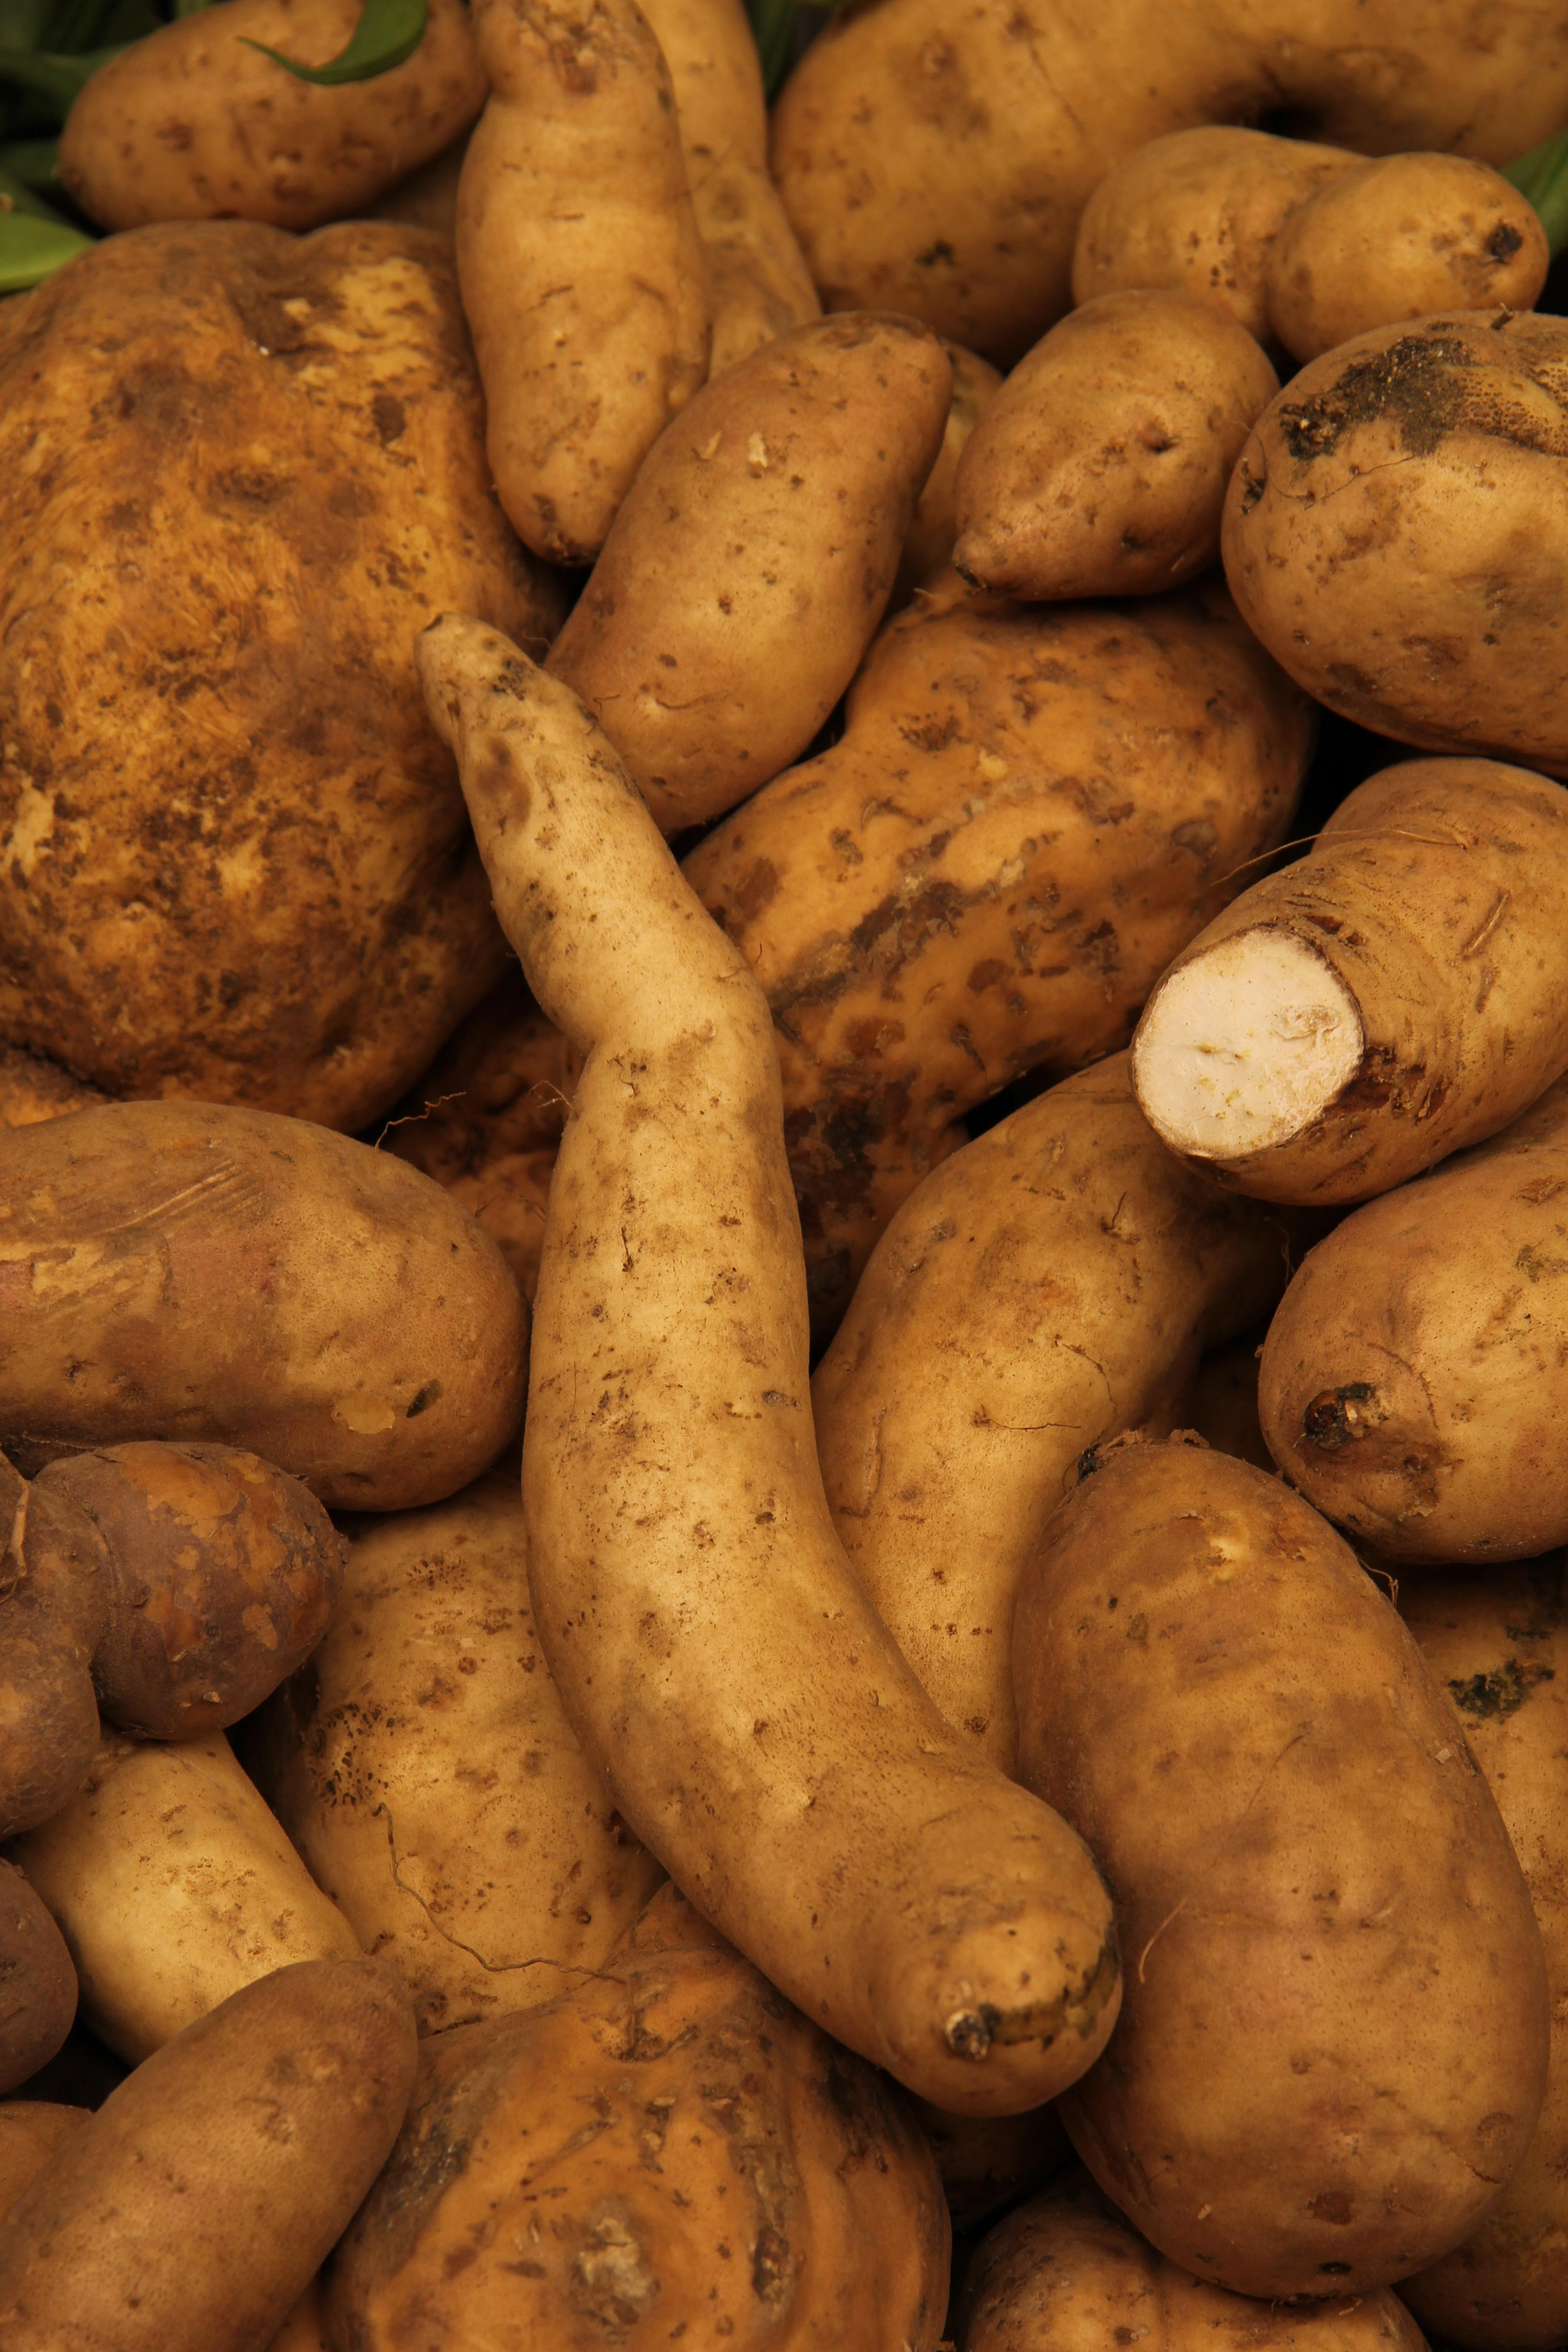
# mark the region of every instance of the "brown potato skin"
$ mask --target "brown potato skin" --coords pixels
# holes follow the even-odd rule
[[[946,2302],[949,2227],[933,2159],[904,2098],[884,2077],[815,2028],[668,1888],[658,1895],[605,1973],[529,2014],[445,2033],[425,2045],[418,2084],[398,2147],[329,2266],[326,2303],[332,2341],[383,2352],[419,2338],[548,2344],[552,2352],[595,2352],[607,2341],[641,2352],[681,2334],[751,2352],[856,2347],[858,2352],[935,2352]]]
[[[142,2063],[45,2167],[0,2227],[0,2326],[8,2352],[57,2352],[63,2343],[97,2352],[255,2352],[268,2342],[370,2186],[393,2144],[415,2081],[417,2045],[406,1997],[390,1969],[363,1958],[302,1963],[246,1988]]]
[[[1545,1960],[1518,1860],[1447,1696],[1384,1596],[1331,1528],[1279,1482],[1194,1442],[1110,1450],[1050,1522],[1018,1596],[1014,1657],[1024,1778],[1090,1840],[1111,1885],[1128,1959],[1122,2014],[1103,2059],[1059,2104],[1070,2137],[1101,2186],[1160,2251],[1194,2273],[1258,2297],[1373,2290],[1407,2274],[1469,2234],[1525,2152],[1545,2089],[1549,2011]]]
[[[498,1244],[531,1304],[536,1288],[551,1173],[582,1060],[534,1003],[514,968],[456,1029],[380,1139],[381,1147],[423,1171],[455,1196]]]
[[[99,1721],[90,1668],[107,1623],[111,1569],[101,1540],[92,1525],[70,1501],[29,1486],[4,1455],[0,1455],[0,1839],[27,1829],[57,1812],[86,1779],[98,1747]]]
[[[1181,289],[1226,310],[1261,344],[1270,336],[1268,266],[1274,242],[1295,208],[1357,164],[1352,152],[1223,124],[1171,131],[1126,154],[1097,185],[1079,219],[1072,261],[1072,299],[1081,306],[1112,291],[1139,288]]]
[[[1251,426],[1279,388],[1273,367],[1248,331],[1197,295],[1158,289],[1110,293],[1080,307],[1052,329],[1007,377],[963,453],[956,481],[956,569],[977,591],[1030,600],[1151,594],[1180,586],[1216,562],[1225,492]]]
[[[807,1252],[815,1335],[829,1337],[889,1215],[953,1144],[953,1121],[1028,1070],[1057,1078],[1123,1045],[1158,974],[1243,878],[1236,870],[1286,835],[1313,740],[1314,714],[1239,625],[1227,598],[1210,583],[1157,602],[1042,610],[924,600],[883,630],[850,692],[843,740],[757,793],[684,861],[691,886],[744,956],[767,994],[779,1042],[789,1152]]]
[[[921,586],[934,587],[951,564],[957,536],[955,500],[958,466],[969,440],[1004,379],[999,371],[976,354],[952,341],[943,341],[952,374],[949,413],[940,449],[921,491],[906,538],[889,610],[902,610]]]
[[[52,1819],[12,1843],[7,1850],[59,1927],[78,1977],[82,2022],[132,2068],[245,1985],[300,1961],[357,1953],[353,1927],[317,1885],[219,1731],[175,1743],[132,1741],[110,1730],[104,1735],[85,1784]]]
[[[713,294],[713,320],[710,375],[716,375],[794,327],[821,316],[820,303],[767,167],[767,114],[758,51],[742,0],[642,0],[642,7],[664,54],[673,85],[688,182]]]
[[[1223,940],[1266,929],[1304,941],[1347,989],[1358,1009],[1365,1044],[1359,1069],[1309,1129],[1280,1143],[1228,1158],[1193,1154],[1191,1163],[1255,1197],[1300,1203],[1350,1203],[1375,1197],[1510,1123],[1568,1068],[1568,950],[1556,877],[1568,853],[1568,801],[1560,786],[1521,769],[1481,760],[1420,760],[1385,768],[1357,787],[1336,807],[1303,858],[1251,885],[1181,952],[1157,985],[1131,1049],[1134,1086],[1140,1085],[1140,1050],[1149,1018],[1169,977]]]
[[[887,605],[918,498],[940,450],[951,404],[951,369],[936,339],[910,320],[868,314],[815,321],[772,342],[703,390],[656,444],[620,509],[585,591],[557,637],[548,666],[593,709],[667,835],[724,813],[800,757],[848,685]]]
[[[1531,205],[1496,171],[1463,156],[1410,153],[1359,163],[1316,192],[1287,219],[1268,259],[1268,312],[1272,331],[1296,359],[1304,362],[1376,327],[1462,309],[1531,310],[1544,285],[1551,257],[1545,228]]]
[[[487,448],[499,499],[521,537],[537,554],[564,565],[592,562],[649,447],[708,375],[713,303],[686,176],[669,71],[636,0],[474,0],[474,27],[491,94],[466,152],[458,190],[456,262],[488,410]]]
[[[89,2120],[89,2109],[34,2099],[19,2099],[0,2104],[0,2221],[47,2161]]]
[[[358,0],[220,0],[222,4],[159,28],[96,71],[71,109],[60,143],[59,178],[77,203],[102,229],[125,230],[154,223],[236,217],[296,232],[361,213],[382,191],[438,152],[477,119],[487,89],[466,10],[458,0],[430,0],[426,30],[416,52],[400,66],[370,79],[331,87],[304,82],[247,44],[261,43],[304,65],[324,65],[347,45],[361,15]]]
[[[966,2273],[960,2307],[958,2352],[1028,2352],[1048,2346],[1070,2352],[1149,2340],[1161,2352],[1210,2352],[1215,2344],[1258,2352],[1426,2352],[1421,2332],[1391,2290],[1352,2294],[1290,2306],[1257,2304],[1187,2273],[1143,2242],[1089,2179],[1076,2167],[1070,2176],[1010,2214],[983,2241]]]
[[[36,1124],[81,1109],[99,1107],[110,1098],[97,1089],[81,1084],[55,1062],[16,1047],[0,1046],[0,1127],[15,1128]]]
[[[19,1871],[10,1863],[0,1859],[0,2096],[24,2084],[57,2053],[69,2032],[77,2008],[77,1979],[69,1951],[50,1913]]]
[[[1133,1425],[1169,1429],[1201,1351],[1268,1312],[1289,1277],[1290,1239],[1280,1220],[1240,1206],[1163,1150],[1132,1100],[1125,1056],[1117,1056],[1052,1088],[947,1160],[900,1208],[878,1246],[812,1382],[820,1463],[834,1524],[859,1580],[936,1705],[1005,1773],[1018,1772],[1010,1655],[1015,1593],[1043,1528],[1088,1449]]]
[[[560,588],[519,548],[489,487],[480,400],[449,253],[432,234],[385,224],[343,225],[302,240],[258,224],[226,221],[155,226],[105,241],[22,303],[0,305],[0,531],[11,551],[0,586],[0,1037],[47,1055],[109,1095],[241,1099],[353,1131],[391,1105],[500,970],[504,958],[447,760],[419,704],[409,649],[431,614],[458,601],[542,646],[560,614]]]
[[[1503,164],[1554,132],[1568,115],[1568,29],[1548,0],[1502,0],[1489,9],[1483,46],[1447,0],[1217,0],[1200,10],[1133,0],[1057,0],[1022,14],[1012,0],[978,0],[956,15],[950,0],[884,0],[884,5],[842,13],[812,43],[775,104],[772,155],[780,191],[827,309],[876,306],[907,312],[1004,364],[1017,359],[1068,307],[1074,236],[1085,201],[1117,162],[1164,132],[1287,110],[1306,135],[1364,152],[1454,149]]]
[[[180,1738],[226,1727],[250,1712],[316,1647],[331,1621],[342,1580],[343,1547],[321,1506],[301,1483],[239,1448],[144,1443],[88,1451],[58,1460],[38,1472],[33,1492],[66,1497],[99,1529],[108,1564],[109,1620],[92,1661],[100,1707],[117,1727],[142,1738]]]
[[[1563,1800],[1568,1782],[1568,1610],[1561,1554],[1523,1565],[1401,1581],[1400,1612],[1459,1707],[1467,1738],[1492,1790],[1523,1869],[1546,1953],[1552,2005],[1552,2052],[1545,2102],[1533,2139],[1500,2198],[1471,2237],[1431,2268],[1401,2283],[1399,2294],[1431,2334],[1480,2352],[1526,2352],[1561,2343],[1568,2330],[1568,1835]]]
[[[1221,537],[1226,572],[1244,621],[1316,699],[1373,730],[1428,751],[1474,753],[1568,773],[1568,675],[1561,659],[1558,564],[1541,517],[1556,512],[1568,478],[1568,426],[1554,394],[1568,359],[1568,321],[1535,314],[1494,318],[1462,311],[1375,330],[1308,364],[1258,421],[1231,481]]]
[[[415,1170],[323,1129],[230,1106],[125,1102],[0,1137],[0,1437],[28,1433],[92,1446],[157,1437],[244,1446],[299,1478],[327,1505],[395,1510],[441,1498],[489,1465],[521,1422],[529,1312],[498,1249],[458,1205]]]
[[[1326,1515],[1397,1560],[1502,1560],[1531,1557],[1568,1539],[1568,1469],[1560,1435],[1568,1401],[1568,1081],[1559,1080],[1534,1108],[1497,1136],[1353,1213],[1308,1255],[1274,1318],[1262,1354],[1258,1399],[1264,1435],[1280,1469]]]
[[[247,1747],[246,1763],[313,1876],[348,1918],[363,1947],[391,1962],[410,1989],[422,2032],[443,2031],[540,2004],[600,1966],[660,1882],[662,1871],[626,1828],[569,1726],[538,1643],[528,1595],[526,1531],[515,1464],[431,1510],[347,1522],[351,1536],[342,1608],[309,1664],[275,1696]]]

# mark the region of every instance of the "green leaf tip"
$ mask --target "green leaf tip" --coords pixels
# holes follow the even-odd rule
[[[376,78],[405,61],[419,46],[427,26],[427,0],[366,0],[358,23],[346,47],[332,59],[320,67],[304,66],[266,45],[243,37],[246,45],[276,62],[297,79],[320,86],[337,86]]]

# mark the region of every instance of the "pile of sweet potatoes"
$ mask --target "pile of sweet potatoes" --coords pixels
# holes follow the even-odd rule
[[[1563,0],[1425,0],[1167,8],[881,0],[803,37],[770,119],[763,74],[792,13],[740,0],[43,0],[1,59],[0,624],[0,2343],[6,2352],[1100,2352],[1142,2341],[1357,2352],[1555,2352],[1568,2330],[1568,327],[1544,309],[1568,54]]]

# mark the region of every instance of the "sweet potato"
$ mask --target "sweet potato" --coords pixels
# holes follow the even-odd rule
[[[1274,245],[1288,217],[1309,198],[1356,166],[1351,151],[1226,124],[1165,132],[1123,156],[1098,184],[1081,213],[1072,256],[1072,299],[1081,306],[1113,291],[1150,287],[1182,290],[1225,310],[1261,343],[1269,338],[1268,266]]]
[[[1388,2288],[1285,2305],[1257,2304],[1189,2274],[1145,2242],[1084,2175],[1078,2173],[1010,2214],[981,2244],[968,2270],[961,2301],[959,2352],[1021,2352],[1021,2347],[1124,2346],[1148,2340],[1163,2352],[1207,2352],[1215,2345],[1246,2347],[1247,2352],[1426,2352],[1420,2330]]]
[[[359,1952],[349,1923],[318,1888],[219,1732],[170,1745],[135,1742],[106,1734],[84,1788],[45,1824],[11,1843],[8,1851],[60,1927],[79,1979],[82,2017],[110,2047],[135,2065],[247,1984],[299,1960]]]
[[[1109,0],[1089,9],[1068,0],[979,0],[956,14],[950,0],[885,0],[879,6],[841,12],[805,53],[775,106],[772,161],[784,203],[826,306],[899,309],[998,361],[1012,362],[1067,310],[1075,232],[1086,200],[1119,161],[1165,132],[1284,113],[1305,136],[1368,153],[1449,149],[1500,164],[1522,154],[1568,121],[1568,30],[1548,0],[1492,0],[1482,38],[1457,0],[1322,0],[1305,16],[1299,0],[1219,0],[1200,9],[1150,0]]]
[[[936,340],[907,320],[859,315],[798,327],[710,384],[658,442],[620,510],[587,587],[553,646],[549,667],[592,707],[666,833],[719,815],[801,756],[849,683],[887,604],[919,494],[937,456],[950,407],[951,369]]]
[[[1178,587],[1217,561],[1221,517],[1229,478],[1253,424],[1279,389],[1273,367],[1247,330],[1195,294],[1162,290],[1110,293],[1068,314],[1011,372],[965,448],[955,482],[956,568],[977,590],[1026,599],[1142,595]]]
[[[1550,1999],[1542,1941],[1508,1833],[1443,1689],[1385,1596],[1329,1526],[1279,1481],[1190,1441],[1110,1449],[1048,1525],[1018,1596],[1014,1656],[1024,1779],[1075,1822],[1104,1863],[1128,1958],[1122,2018],[1103,2060],[1060,2104],[1069,2136],[1097,2180],[1162,2252],[1196,2275],[1262,2298],[1374,2291],[1447,2252],[1479,2222],[1528,2147],[1545,2091]]]
[[[657,40],[634,0],[474,0],[474,26],[490,95],[464,157],[458,196],[456,261],[486,400],[489,464],[500,502],[520,535],[538,554],[569,565],[591,562],[648,448],[708,374],[712,298],[686,178],[670,77]]]
[[[1479,2352],[1522,2352],[1568,2336],[1568,1621],[1563,1558],[1555,1555],[1522,1567],[1402,1580],[1400,1612],[1459,1708],[1466,1738],[1489,1781],[1521,1864],[1545,1948],[1552,2000],[1552,2049],[1545,2103],[1533,2138],[1503,2193],[1470,2237],[1430,2269],[1401,2283],[1401,2295],[1433,2336]]]
[[[1289,1275],[1289,1242],[1282,1224],[1180,1167],[1152,1135],[1132,1098],[1124,1057],[1116,1057],[1047,1092],[947,1160],[904,1204],[880,1242],[812,1382],[824,1483],[836,1528],[856,1574],[921,1681],[947,1718],[1004,1771],[1016,1773],[1016,1730],[1010,1664],[1013,1602],[1020,1577],[1079,1460],[1098,1443],[1151,1421],[1164,1433],[1204,1349],[1245,1328],[1275,1302]]]
[[[429,1175],[455,1195],[501,1250],[530,1302],[536,1287],[550,1178],[580,1066],[568,1043],[535,1005],[515,971],[507,975],[457,1029],[384,1132],[380,1146]]]
[[[568,1715],[625,1818],[710,1918],[816,2021],[952,2112],[1010,2113],[1040,2104],[1094,2060],[1116,2012],[1117,1965],[1104,1894],[1089,1854],[1057,1818],[989,1769],[941,1721],[855,1582],[829,1520],[813,1441],[804,1265],[783,1140],[778,1067],[765,1001],[735,949],[708,922],[605,738],[568,691],[482,625],[448,616],[420,641],[429,707],[455,747],[499,909],[540,1003],[586,1058],[552,1184],[540,1286],[523,1475],[535,1625]]]
[[[1561,787],[1522,770],[1471,760],[1408,761],[1378,772],[1342,801],[1303,859],[1252,885],[1180,953],[1155,988],[1134,1036],[1131,1067],[1141,1107],[1165,1144],[1238,1189],[1270,1200],[1339,1203],[1372,1198],[1509,1124],[1568,1068],[1568,949],[1555,876],[1568,851],[1568,803]]]
[[[1459,310],[1532,310],[1545,281],[1551,256],[1545,228],[1531,205],[1496,171],[1458,154],[1398,154],[1359,164],[1314,192],[1285,222],[1268,261],[1268,309],[1272,331],[1295,359],[1304,362],[1375,327]]]
[[[292,1474],[326,1503],[390,1510],[436,1499],[468,1483],[515,1435],[521,1413],[528,1310],[498,1249],[458,1205],[414,1169],[316,1126],[226,1106],[124,1103],[0,1136],[0,1437],[33,1436],[80,1447],[155,1437],[240,1445]]]
[[[767,786],[687,858],[687,877],[765,989],[778,1034],[791,1166],[800,1201],[817,1336],[828,1338],[889,1216],[955,1141],[953,1121],[1026,1071],[1057,1078],[1123,1045],[1159,972],[1247,877],[1238,870],[1286,834],[1314,738],[1311,709],[1241,628],[1225,595],[1207,585],[1166,600],[1040,611],[924,601],[884,630],[850,693],[843,740]]]
[[[248,1713],[318,1644],[331,1619],[341,1584],[342,1547],[324,1510],[304,1486],[248,1453],[225,1446],[143,1444],[89,1450],[47,1465],[34,1483],[33,1494],[64,1498],[85,1515],[102,1539],[107,1571],[108,1621],[93,1654],[93,1680],[101,1709],[117,1726],[141,1738],[176,1738],[226,1727]]]
[[[599,1966],[658,1885],[661,1872],[624,1827],[567,1724],[534,1633],[527,1590],[527,1540],[514,1466],[429,1511],[353,1522],[343,1608],[309,1664],[277,1694],[246,1750],[246,1761],[312,1875],[349,1919],[363,1948],[391,1961],[410,1988],[422,2031],[442,2030],[538,2004]]]
[[[373,2181],[395,2137],[416,2075],[416,2039],[405,1994],[382,1965],[361,1957],[289,1968],[241,1990],[140,2066],[45,2167],[0,2227],[0,2336],[13,2352],[251,2352],[268,2343]]]
[[[1553,531],[1542,520],[1558,513],[1568,484],[1568,427],[1556,392],[1568,362],[1568,321],[1532,314],[1494,317],[1462,311],[1372,331],[1308,364],[1257,422],[1231,481],[1221,539],[1226,575],[1245,622],[1315,698],[1373,730],[1430,751],[1480,753],[1568,773],[1568,674],[1561,659],[1560,585]]]
[[[605,1971],[533,2013],[454,2031],[426,2043],[409,2116],[389,2164],[331,2263],[326,2304],[332,2341],[375,2352],[418,2341],[548,2345],[552,2352],[595,2352],[606,2342],[641,2352],[685,2336],[748,2352],[935,2352],[947,2294],[948,2223],[931,2153],[897,2089],[805,2020],[668,1889],[659,1894]]]
[[[77,2007],[77,1980],[69,1952],[51,1915],[17,1869],[0,1860],[0,2096],[26,2082],[59,2050],[70,2029]]]
[[[1568,1081],[1559,1080],[1537,1106],[1496,1137],[1353,1213],[1308,1255],[1272,1321],[1260,1362],[1259,1403],[1263,1432],[1277,1464],[1320,1509],[1395,1559],[1502,1560],[1531,1557],[1568,1539],[1568,1461],[1561,1439],[1568,1403]]]
[[[360,0],[221,0],[141,37],[94,72],[73,104],[60,142],[58,178],[82,210],[105,229],[124,230],[162,222],[238,218],[298,231],[361,213],[382,191],[439,152],[477,118],[485,100],[485,83],[466,8],[457,0],[428,0],[428,22],[416,51],[401,65],[370,79],[328,87],[300,79],[260,49],[268,47],[306,66],[325,65],[348,44],[360,16]]]
[[[758,51],[742,0],[643,0],[643,11],[658,41],[671,77],[689,188],[712,290],[713,320],[710,373],[716,374],[790,330],[820,315],[820,303],[767,167],[767,116]]]
[[[449,254],[431,234],[384,224],[342,225],[302,240],[252,223],[225,221],[155,227],[105,240],[20,302],[0,303],[0,534],[9,551],[0,591],[0,1038],[47,1055],[107,1094],[241,1099],[353,1131],[395,1102],[504,961],[446,756],[419,706],[409,657],[414,635],[433,612],[459,600],[542,647],[561,613],[561,590],[519,547],[490,492],[481,405]]]

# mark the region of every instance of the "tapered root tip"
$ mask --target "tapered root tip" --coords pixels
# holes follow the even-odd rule
[[[1133,1043],[1131,1070],[1134,1090],[1144,1115],[1164,1142],[1181,1154],[1228,1163],[1288,1142],[1309,1129],[1358,1073],[1365,1048],[1357,1002],[1321,953],[1308,942],[1283,929],[1258,929],[1222,940],[1173,971],[1152,998]]]

